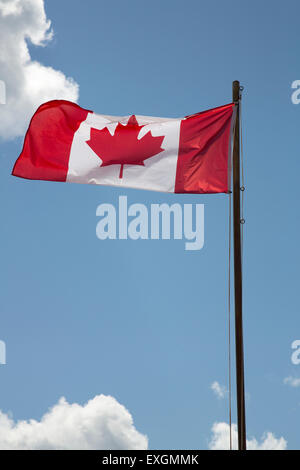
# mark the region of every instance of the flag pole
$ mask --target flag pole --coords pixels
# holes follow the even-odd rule
[[[233,101],[236,105],[236,120],[233,147],[233,223],[234,245],[234,280],[235,302],[235,334],[236,356],[236,375],[237,397],[238,438],[238,450],[246,450],[246,433],[245,410],[244,370],[243,326],[242,305],[242,267],[241,244],[240,191],[240,109],[240,85],[239,81],[234,81],[232,85]]]

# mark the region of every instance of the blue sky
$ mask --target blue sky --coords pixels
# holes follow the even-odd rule
[[[149,447],[155,449],[203,449],[208,448],[213,422],[228,421],[228,399],[218,399],[210,389],[214,380],[227,387],[227,348],[228,195],[172,195],[114,188],[20,180],[9,175],[22,146],[22,137],[1,141],[1,255],[0,338],[7,343],[7,364],[0,366],[1,394],[0,409],[16,419],[38,419],[64,395],[69,402],[82,404],[99,394],[112,395],[131,412],[137,430],[149,437]],[[237,78],[245,88],[243,96],[243,121],[246,193],[245,198],[244,274],[244,321],[248,435],[259,439],[266,430],[285,438],[289,449],[300,449],[298,426],[300,414],[299,388],[283,384],[286,377],[300,377],[300,367],[291,363],[291,343],[300,337],[299,310],[299,235],[298,198],[300,105],[291,104],[291,83],[300,77],[298,56],[300,7],[297,1],[275,2],[215,1],[105,1],[52,0],[45,2],[45,11],[52,24],[54,38],[43,48],[28,43],[32,60],[61,71],[80,85],[79,104],[100,114],[123,115],[136,114],[179,117],[231,102],[231,82]],[[205,246],[200,252],[185,251],[183,241],[100,240],[96,238],[96,207],[104,201],[117,205],[119,195],[125,194],[129,203],[203,203],[205,207]]]

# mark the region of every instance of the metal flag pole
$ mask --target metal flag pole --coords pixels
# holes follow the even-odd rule
[[[236,105],[236,120],[233,147],[233,224],[234,246],[234,279],[235,301],[235,332],[236,354],[236,375],[237,397],[238,436],[238,450],[246,450],[246,432],[245,409],[244,371],[243,325],[242,304],[242,265],[241,242],[241,226],[240,203],[240,130],[240,85],[239,81],[234,81],[232,85],[233,101]]]

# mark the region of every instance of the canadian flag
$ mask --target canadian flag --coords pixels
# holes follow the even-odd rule
[[[226,193],[230,192],[231,170],[231,143],[235,118],[235,105],[232,103],[183,118],[174,119],[133,115],[122,117],[99,115],[82,108],[74,103],[62,100],[54,100],[41,105],[32,118],[26,134],[22,151],[14,166],[12,174],[19,177],[31,179],[117,186],[177,193]]]

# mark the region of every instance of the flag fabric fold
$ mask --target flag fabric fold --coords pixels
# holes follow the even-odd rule
[[[232,103],[182,118],[174,119],[133,115],[124,117],[98,115],[71,102],[63,100],[54,100],[41,105],[32,118],[25,137],[22,151],[14,166],[12,175],[29,179],[117,186],[177,193],[230,193],[231,169],[231,144],[235,120],[235,105]]]

